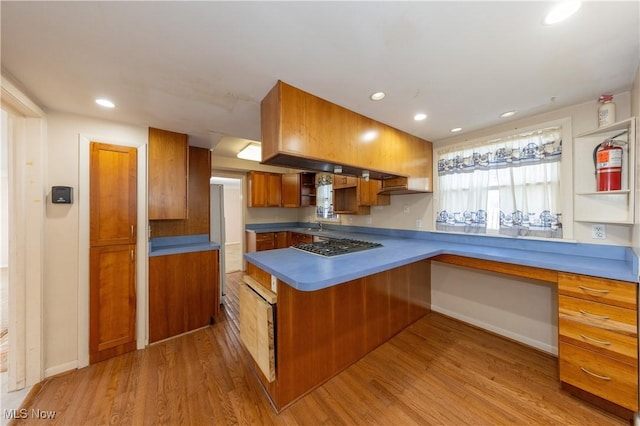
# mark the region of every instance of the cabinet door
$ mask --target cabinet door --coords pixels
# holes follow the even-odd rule
[[[188,135],[153,128],[149,128],[148,175],[148,214],[150,220],[161,219],[187,219],[188,150]]]
[[[135,321],[136,315],[135,254],[135,245],[113,245],[94,247],[90,248],[90,363],[95,363],[136,349]]]
[[[135,148],[91,142],[90,160],[90,246],[100,246],[118,244],[134,244],[136,240],[137,196],[137,181],[136,177],[137,163],[137,152]]]
[[[275,248],[287,248],[288,246],[288,232],[284,231],[280,232],[276,232],[274,237],[275,239]]]
[[[267,182],[267,173],[253,171],[248,173],[248,190],[249,194],[248,201],[248,207],[267,207],[267,193],[268,189]]]
[[[357,193],[358,199],[358,205],[365,206],[388,205],[390,204],[390,195],[378,195],[378,191],[382,190],[382,181],[373,179],[367,181],[364,179],[358,179],[358,189]]]
[[[281,207],[282,178],[280,174],[270,173],[267,176],[267,207]]]
[[[288,174],[284,174],[281,176],[282,182],[282,207],[300,207],[301,203],[300,174],[296,173],[290,173]]]
[[[353,176],[339,175],[333,175],[333,189],[337,189],[348,188],[357,186],[358,178]]]
[[[149,341],[154,342],[184,333],[188,331],[208,325],[218,312],[219,300],[218,263],[219,259],[217,251],[203,251],[164,256],[149,257]]]

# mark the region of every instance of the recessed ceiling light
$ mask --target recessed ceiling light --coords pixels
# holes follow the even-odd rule
[[[261,160],[261,143],[253,142],[243,148],[237,155],[237,157],[242,159],[260,162]]]
[[[543,20],[543,24],[548,25],[552,25],[563,21],[568,18],[579,10],[581,6],[581,1],[575,1],[564,1],[559,3],[550,10]]]
[[[499,116],[502,118],[505,118],[510,117],[516,114],[516,111],[508,111],[503,113]]]
[[[370,97],[370,99],[376,101],[381,100],[387,95],[383,92],[374,92]]]
[[[463,129],[460,127],[455,127],[457,128],[453,128],[449,131],[453,133],[458,132],[459,132]]]
[[[419,113],[414,116],[414,120],[419,121],[425,120],[427,117],[427,115],[423,113]]]
[[[107,99],[101,98],[95,100],[96,103],[104,107],[110,108],[114,108],[115,106],[115,104],[111,101]]]

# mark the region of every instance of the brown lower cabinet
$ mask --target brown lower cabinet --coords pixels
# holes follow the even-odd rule
[[[278,279],[277,284],[277,295],[274,325],[276,376],[274,381],[264,375],[257,363],[253,362],[255,372],[277,411],[281,411],[298,399],[359,359],[423,316],[430,311],[430,261],[424,260],[316,291],[299,291]],[[270,274],[252,264],[247,262],[247,275],[267,289],[271,289]]]
[[[219,310],[219,284],[218,280],[219,254],[217,250],[202,251],[161,256],[154,256],[149,258],[149,342],[152,343],[211,324]]]
[[[263,232],[245,231],[246,236],[247,252],[252,252],[270,250],[282,248],[287,248],[289,245],[288,231],[272,232]]]

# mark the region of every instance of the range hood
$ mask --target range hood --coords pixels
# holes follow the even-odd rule
[[[383,180],[383,194],[399,194],[432,192],[433,154],[431,142],[422,139],[366,117],[282,82],[278,81],[261,103],[262,164],[339,174],[336,167],[342,168],[342,174],[360,177],[368,175],[370,179]]]
[[[382,184],[382,189],[377,193],[380,195],[394,195],[403,194],[424,193],[431,192],[429,178],[394,177],[396,178],[383,179]]]

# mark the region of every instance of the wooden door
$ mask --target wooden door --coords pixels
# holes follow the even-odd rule
[[[137,150],[133,148],[92,142],[90,161],[90,302],[90,363],[94,363],[134,350],[136,346],[136,333],[135,329],[136,315],[136,265],[137,175]]]
[[[276,173],[268,173],[267,176],[267,207],[277,207],[281,206],[282,179],[281,175]]]
[[[136,318],[135,254],[135,245],[118,245],[94,247],[90,248],[90,363],[94,363],[135,350],[136,346],[135,322]]]
[[[148,174],[148,216],[150,220],[187,219],[188,215],[188,175],[189,165],[188,135],[159,129],[149,128],[148,161],[149,165]]]
[[[267,177],[266,173],[262,172],[249,172],[248,177],[249,192],[248,203],[248,207],[267,207]]]
[[[300,207],[301,203],[300,174],[296,173],[290,173],[288,174],[283,174],[281,178],[282,180],[282,207]]]

